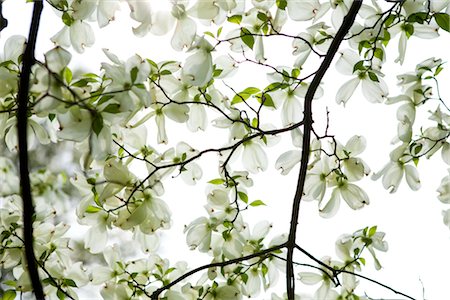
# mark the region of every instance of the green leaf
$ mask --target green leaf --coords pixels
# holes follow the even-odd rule
[[[405,33],[407,37],[408,38],[412,36],[414,32],[414,26],[411,24],[405,24],[402,29]]]
[[[65,299],[65,294],[59,289],[58,288],[57,295],[58,299],[63,300]]]
[[[51,113],[48,115],[49,120],[52,121],[55,119],[56,115],[57,114]]]
[[[408,16],[407,21],[407,22],[414,23],[418,23],[423,24],[428,18],[428,13],[424,12],[417,12],[419,13],[414,13]]]
[[[259,123],[259,122],[258,118],[253,118],[252,121],[251,125],[254,127],[258,127]]]
[[[63,72],[63,75],[65,80],[67,84],[70,84],[72,80],[73,76],[72,71],[71,72],[70,68],[66,67],[65,68]]]
[[[171,71],[166,69],[167,70],[162,70],[160,73],[160,75],[170,75],[173,73]]]
[[[381,60],[383,60],[384,54],[384,53],[383,49],[379,48],[375,48],[374,52],[374,56],[377,58]]]
[[[258,12],[257,17],[258,19],[264,22],[266,22],[268,19],[267,15],[261,12]]]
[[[243,94],[239,93],[235,95],[232,100],[231,104],[233,105],[241,102],[246,100],[251,96],[248,94],[243,93],[245,94]]]
[[[115,114],[120,112],[120,104],[114,103],[112,103],[105,107],[106,108],[102,111],[109,113],[111,113]]]
[[[443,69],[442,65],[439,65],[436,69],[434,73],[434,76],[437,76]]]
[[[242,19],[242,15],[234,15],[227,18],[227,20],[228,22],[237,24],[239,25],[241,23]]]
[[[248,279],[248,275],[246,273],[242,273],[240,276],[243,282],[246,283],[247,283]]]
[[[97,82],[97,80],[93,78],[83,78],[79,80],[72,84],[74,86],[79,87],[83,87],[87,86],[88,83],[92,83]]]
[[[209,36],[213,38],[215,38],[214,34],[212,32],[206,31],[205,30],[204,34]]]
[[[361,71],[365,70],[364,63],[364,61],[362,60],[360,61],[359,61],[354,65],[353,72],[354,73],[358,70],[363,70]]]
[[[69,13],[65,12],[62,15],[62,20],[65,25],[70,27],[73,23],[74,21],[73,17],[70,16]]]
[[[377,82],[379,82],[379,80],[376,74],[372,72],[368,72],[368,75],[371,80]]]
[[[448,32],[450,32],[450,17],[448,14],[444,13],[435,13],[433,16],[436,22],[439,26],[439,27]]]
[[[264,277],[268,272],[268,268],[266,264],[265,266],[264,262],[262,265],[261,263],[261,270]]]
[[[252,34],[249,30],[245,28],[241,28],[241,30],[240,34],[241,38],[244,43],[245,44],[251,49],[253,49],[254,43],[255,43],[254,38]]]
[[[390,14],[389,15],[384,21],[384,25],[387,27],[389,27],[394,21],[397,17],[396,15]]]
[[[16,296],[16,291],[14,290],[6,290],[3,295],[2,298],[2,300],[14,300]]]
[[[218,37],[219,37],[222,31],[223,27],[219,27],[216,34],[217,36]]]
[[[214,179],[207,182],[211,184],[218,185],[223,184],[225,181],[223,179],[219,178],[216,179]]]
[[[276,4],[279,9],[284,10],[286,9],[287,5],[287,0],[276,0]]]
[[[213,73],[213,77],[221,76],[219,75],[224,71],[221,69],[215,69]]]
[[[368,236],[371,237],[375,234],[377,230],[377,226],[375,226],[377,225],[373,226],[369,229]]]
[[[246,193],[242,192],[239,191],[238,193],[239,197],[244,203],[248,203],[248,197]]]
[[[131,82],[134,83],[136,81],[139,70],[137,67],[133,67],[130,72]]]
[[[296,68],[294,68],[291,73],[291,76],[295,78],[299,78],[298,77],[300,74],[300,69]]]
[[[256,95],[258,102],[263,104],[263,106],[269,107],[276,108],[276,107],[270,94],[265,93],[261,93],[261,94]]]
[[[245,89],[240,93],[246,93],[252,95],[250,94],[255,94],[261,91],[259,90],[261,89],[259,89],[255,87],[249,87]]]
[[[384,29],[384,31],[382,41],[384,42],[382,42],[384,46],[387,46],[391,38],[391,36],[388,30]]]
[[[419,162],[419,158],[417,157],[415,157],[412,159],[416,167],[417,167]]]
[[[88,213],[95,213],[102,210],[100,207],[96,207],[96,206],[89,205],[86,209],[85,212]]]
[[[256,200],[252,202],[248,205],[255,207],[258,206],[265,206],[266,204],[261,200]]]
[[[73,287],[77,287],[77,286],[74,280],[66,278],[65,280],[64,278],[63,285]]]
[[[94,118],[92,124],[92,129],[97,136],[101,131],[103,127],[103,119],[101,114],[97,113]]]
[[[359,260],[363,265],[366,265],[366,260],[362,257],[360,257]]]

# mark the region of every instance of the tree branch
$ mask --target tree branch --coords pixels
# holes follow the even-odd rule
[[[2,11],[2,5],[4,0],[0,0],[0,32],[7,27],[8,23],[7,19],[5,18],[4,17]]]
[[[240,257],[226,261],[213,263],[201,266],[190,271],[186,273],[174,280],[168,284],[156,290],[152,293],[151,298],[157,300],[159,295],[164,291],[169,289],[186,278],[202,270],[211,268],[216,267],[223,267],[232,264],[240,262],[253,258],[262,256],[266,254],[270,254],[272,252],[286,247],[286,243],[266,249],[246,256]]]
[[[35,0],[28,40],[23,57],[22,70],[20,76],[18,95],[17,127],[18,133],[18,147],[20,168],[21,193],[23,204],[23,230],[25,250],[25,254],[28,271],[36,299],[41,300],[45,299],[41,282],[39,278],[38,269],[35,260],[33,245],[33,218],[35,213],[32,199],[30,181],[29,175],[27,135],[28,93],[29,92],[31,68],[35,62],[34,54],[41,14],[43,8],[43,4],[42,0]]]
[[[287,289],[287,295],[289,300],[293,300],[295,296],[295,282],[293,260],[293,255],[295,246],[300,204],[303,194],[304,185],[307,171],[310,148],[310,139],[313,121],[312,116],[312,101],[315,93],[322,79],[329,67],[342,41],[352,25],[359,10],[362,4],[362,0],[355,0],[350,8],[348,13],[344,19],[342,24],[335,36],[329,48],[325,57],[320,66],[309,87],[305,97],[304,120],[304,132],[301,162],[297,186],[293,202],[290,230],[287,245],[286,283]]]

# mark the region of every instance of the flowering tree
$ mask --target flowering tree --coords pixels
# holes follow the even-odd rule
[[[404,177],[411,190],[419,189],[418,161],[440,152],[445,164],[450,164],[450,104],[439,91],[438,76],[444,66],[440,58],[431,58],[418,63],[415,71],[397,76],[403,91],[399,96],[389,96],[382,69],[388,43],[398,43],[398,64],[403,63],[410,37],[436,38],[441,34],[448,38],[450,5],[448,0],[407,1],[317,0],[167,0],[169,10],[160,9],[156,1],[35,0],[28,39],[17,34],[5,40],[0,66],[0,134],[4,150],[1,157],[0,259],[3,300],[34,294],[37,299],[78,299],[77,291],[84,286],[97,286],[103,299],[240,299],[244,297],[270,297],[276,299],[369,299],[358,287],[360,280],[368,280],[406,298],[412,296],[363,275],[367,254],[372,256],[376,270],[382,268],[376,253],[389,249],[383,233],[372,225],[341,236],[335,241],[337,257],[317,257],[302,247],[302,237],[297,234],[301,201],[317,201],[319,216],[330,219],[338,212],[341,200],[353,210],[361,209],[369,204],[369,196],[357,183],[372,172],[361,156],[366,147],[366,138],[355,135],[342,144],[338,136],[330,133],[328,113],[323,131],[315,125],[323,120],[313,119],[313,105],[331,100],[322,98],[321,81],[333,62],[339,72],[350,77],[336,93],[336,103],[346,104],[360,83],[365,98],[372,103],[401,104],[397,109],[397,147],[392,151],[384,168],[371,177],[380,178],[385,189],[395,192]],[[73,52],[82,53],[95,43],[93,24],[103,28],[113,22],[118,9],[126,7],[136,24],[132,29],[135,36],[169,35],[171,47],[182,54],[182,60],[158,61],[136,55],[124,60],[105,49],[106,62],[102,62],[100,72],[84,74],[69,66]],[[275,168],[285,175],[297,168],[296,190],[291,198],[292,210],[287,233],[268,238],[272,225],[266,220],[246,219],[246,211],[256,211],[266,202],[252,198],[255,173],[270,171],[266,151],[286,135],[290,137],[290,147],[276,159]],[[194,212],[184,231],[187,248],[204,253],[210,262],[196,267],[184,262],[173,262],[158,248],[161,231],[170,231],[172,209],[164,195],[165,188],[178,176],[188,185],[206,185],[205,211]],[[188,128],[192,133],[215,132],[211,127],[226,131],[228,136],[219,147],[195,148],[183,140],[170,148],[168,125]],[[59,16],[61,29],[51,38],[55,47],[45,52],[42,62],[34,57],[42,9],[52,10]],[[264,51],[274,37],[292,41],[292,63],[288,66],[273,66]],[[245,76],[245,65],[254,65],[268,73],[266,85],[236,89],[226,83],[231,76]],[[132,258],[107,242],[115,232],[129,232],[143,251]],[[89,227],[79,248],[69,236],[65,216],[75,213],[79,223]],[[61,171],[45,168],[54,156],[61,160],[62,153],[73,153],[73,164]],[[204,180],[200,161],[215,153],[217,174]],[[443,178],[438,188],[438,200],[450,204],[450,175]],[[311,296],[303,295],[297,285],[317,285],[318,289]],[[429,127],[416,123],[416,115],[425,113],[429,109]],[[0,9],[0,30],[7,28],[9,16],[2,16]],[[450,226],[450,209],[444,213],[444,224]],[[75,199],[76,211],[67,209],[67,204]],[[271,292],[281,285],[285,293]],[[284,28],[295,26],[295,34]]]

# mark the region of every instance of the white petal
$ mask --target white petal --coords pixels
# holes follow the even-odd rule
[[[71,53],[64,49],[58,46],[44,54],[47,67],[53,72],[58,73],[64,69],[69,63],[72,57]]]
[[[245,145],[242,157],[244,167],[249,171],[253,173],[257,173],[260,171],[265,171],[268,166],[268,161],[267,156],[260,144],[253,142],[249,144]]]
[[[26,38],[22,36],[18,35],[13,35],[7,39],[4,45],[4,60],[11,60],[17,62],[18,57],[23,54],[23,53],[25,46]]]
[[[378,76],[379,82],[372,81],[370,78],[366,78],[362,80],[362,92],[366,99],[373,103],[379,103],[383,102],[386,98],[388,94],[388,90],[387,86],[383,80],[379,77]]]
[[[442,147],[441,151],[441,155],[443,160],[446,164],[450,165],[450,143],[446,142],[445,142]]]
[[[337,212],[340,206],[340,192],[338,188],[333,189],[333,190],[329,200],[324,204],[320,203],[323,201],[319,202],[319,215],[322,217],[326,218],[330,218],[334,216]]]
[[[153,20],[153,24],[150,31],[153,34],[160,36],[167,34],[172,28],[174,24],[176,19],[168,12],[166,11],[157,11],[154,15]]]
[[[290,150],[280,155],[275,164],[275,168],[278,170],[281,170],[281,174],[283,175],[287,175],[297,163],[299,163],[301,159],[301,151],[295,150]]]
[[[368,196],[365,191],[356,185],[355,184],[347,183],[347,184],[340,188],[341,194],[343,198],[351,208],[356,210],[361,208],[365,205],[369,204],[369,200]]]
[[[90,251],[92,253],[99,253],[103,251],[106,245],[108,237],[105,225],[103,224],[99,224],[99,225],[91,227],[86,234],[84,240],[86,249]]]
[[[287,8],[289,17],[295,21],[304,21],[309,20],[315,17],[316,14],[320,7],[320,5],[319,1],[315,0],[304,0],[302,1],[287,1]]]
[[[69,27],[70,33],[70,39],[71,43],[75,50],[79,53],[83,53],[85,47],[89,47],[93,45],[95,41],[95,36],[93,31],[91,27],[88,23],[81,21],[76,21]]]
[[[310,272],[300,272],[299,274],[299,278],[302,283],[309,285],[314,285],[323,280],[323,276],[319,274]]]
[[[208,20],[212,20],[218,15],[219,11],[219,7],[217,7],[215,2],[213,1],[205,1],[199,0],[186,12],[190,15],[196,18],[201,19]]]
[[[438,199],[442,202],[448,204],[450,204],[450,175],[443,178],[439,187],[437,190],[438,194],[439,192]],[[450,218],[450,210],[448,210],[449,215],[448,215]],[[445,224],[450,225],[448,222]]]
[[[344,106],[346,103],[354,93],[356,87],[359,85],[360,79],[357,77],[346,82],[343,86],[341,86],[336,95],[336,102],[339,104],[344,103]]]
[[[352,75],[353,73],[354,66],[357,62],[361,60],[358,54],[352,50],[348,49],[339,52],[340,56],[337,61],[335,66],[337,70],[341,73],[345,75]]]
[[[345,150],[350,153],[352,157],[356,156],[360,154],[365,150],[366,146],[366,140],[363,136],[355,135],[348,140],[345,146]]]
[[[99,1],[97,9],[97,21],[100,28],[102,28],[108,25],[114,18],[115,13],[120,7],[120,2],[117,0],[112,0],[108,1]]]
[[[174,50],[181,51],[185,47],[189,48],[194,40],[196,33],[196,28],[197,30],[196,23],[191,19],[186,17],[178,20],[173,37],[172,36],[171,44]]]
[[[415,191],[419,189],[421,185],[419,177],[419,174],[417,170],[418,169],[411,165],[406,165],[405,168],[405,177],[408,184],[411,189]]]
[[[212,64],[212,57],[209,51],[200,50],[195,53],[187,58],[185,63],[182,69],[182,74],[181,78],[184,83],[201,87],[208,83],[212,76],[213,67]]]
[[[384,188],[391,191],[390,192],[390,193],[394,193],[397,189],[403,176],[404,170],[403,172],[403,167],[398,163],[391,163],[385,173],[382,180]]]

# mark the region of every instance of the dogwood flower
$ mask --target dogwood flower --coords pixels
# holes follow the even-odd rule
[[[341,196],[349,207],[355,210],[360,209],[365,205],[369,205],[369,200],[368,196],[365,191],[356,185],[351,183],[344,179],[338,179],[337,187],[334,188],[331,195],[329,200],[323,204],[324,200],[319,202],[319,214],[323,217],[328,218],[334,216],[339,208]]]
[[[413,190],[418,190],[420,187],[420,181],[418,172],[416,168],[411,165],[407,165],[399,161],[390,161],[380,172],[372,174],[372,179],[376,180],[383,176],[382,182],[385,189],[389,190],[390,194],[396,192],[403,176],[405,173],[406,180],[409,186]]]
[[[383,79],[376,75],[372,69],[372,71],[362,66],[362,68],[354,69],[356,64],[361,61],[359,55],[349,49],[340,52],[341,55],[336,63],[336,67],[339,72],[346,75],[356,74],[356,77],[346,82],[338,91],[336,95],[336,101],[338,104],[343,103],[345,104],[350,98],[361,81],[362,87],[362,93],[366,99],[373,103],[380,103],[387,97],[388,89],[386,84]]]

